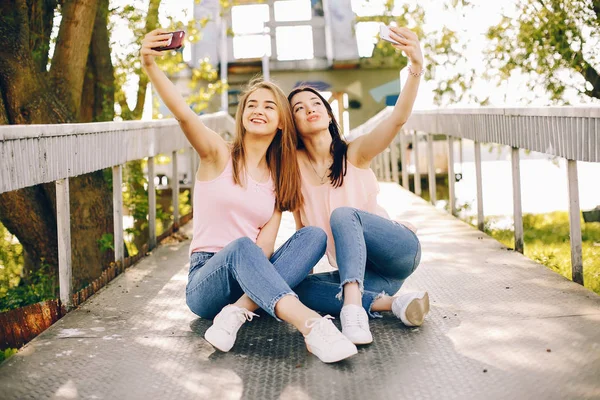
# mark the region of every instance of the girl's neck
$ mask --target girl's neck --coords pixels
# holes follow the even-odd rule
[[[272,135],[268,137],[262,136],[251,136],[248,133],[244,141],[245,159],[247,166],[257,168],[267,167],[266,154],[269,147],[273,139]]]
[[[332,160],[330,153],[330,148],[332,140],[329,130],[325,129],[317,134],[312,135],[308,138],[302,138],[307,152],[307,156],[311,159],[311,161],[317,165],[330,165]]]

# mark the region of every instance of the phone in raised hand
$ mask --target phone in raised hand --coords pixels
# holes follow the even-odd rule
[[[185,35],[184,31],[176,31],[172,32],[169,32],[172,36],[170,44],[166,46],[164,46],[152,48],[152,50],[161,51],[172,50],[176,50],[182,47],[183,45],[183,40]]]
[[[381,39],[389,42],[393,44],[402,44],[395,40],[390,37],[390,32],[391,32],[390,28],[386,25],[385,24],[381,24],[380,26],[380,30],[379,34]],[[404,36],[396,33],[397,35],[402,37],[403,38],[405,37]]]

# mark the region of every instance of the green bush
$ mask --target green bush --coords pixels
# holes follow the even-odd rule
[[[29,276],[26,283],[22,279],[19,285],[7,288],[4,296],[0,297],[0,312],[2,312],[47,300],[56,298],[58,294],[58,285],[57,278],[51,272],[51,267],[47,264],[42,264],[41,268]]]

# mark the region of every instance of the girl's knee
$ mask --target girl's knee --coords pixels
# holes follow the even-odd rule
[[[323,229],[315,226],[309,226],[302,228],[301,232],[305,236],[307,240],[316,245],[326,245],[327,239],[327,235]]]
[[[351,207],[339,207],[334,210],[331,214],[330,218],[330,222],[331,226],[337,225],[345,222],[349,220],[354,217],[355,217],[356,213],[356,209]]]
[[[257,247],[256,243],[249,238],[247,237],[242,237],[235,240],[230,244],[233,251],[234,250],[239,250],[244,251],[254,247]]]

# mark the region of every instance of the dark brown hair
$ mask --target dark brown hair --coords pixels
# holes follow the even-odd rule
[[[294,89],[288,96],[288,102],[291,104],[292,97],[299,93],[306,91],[313,93],[320,98],[326,108],[331,120],[328,129],[332,139],[332,142],[330,146],[330,153],[333,160],[328,176],[332,185],[337,188],[343,185],[343,180],[347,170],[347,155],[348,143],[341,137],[340,128],[333,114],[332,108],[328,101],[324,99],[322,95],[318,93],[318,91],[311,87],[306,86],[302,86]],[[298,132],[298,148],[306,148]]]

